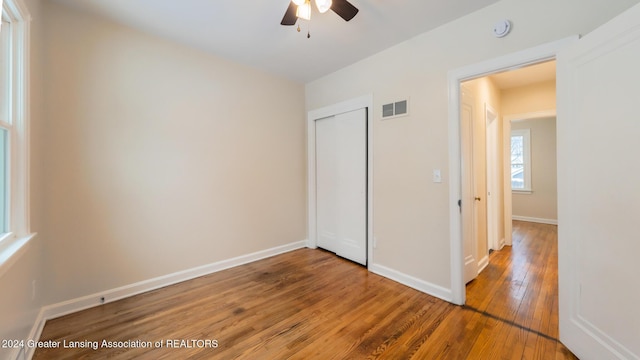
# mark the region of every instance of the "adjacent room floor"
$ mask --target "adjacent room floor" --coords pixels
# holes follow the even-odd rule
[[[557,257],[557,226],[514,221],[513,246],[491,254],[490,264],[467,288],[467,306],[453,305],[369,272],[363,267],[321,250],[302,249],[48,321],[40,340],[60,344],[56,349],[37,349],[34,359],[60,359],[99,358],[122,359],[453,359],[576,359],[558,340]]]

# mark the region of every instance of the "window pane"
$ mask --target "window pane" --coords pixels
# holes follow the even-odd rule
[[[525,189],[524,176],[524,136],[520,135],[512,135],[511,138],[511,185],[512,189]]]
[[[524,137],[520,135],[511,137],[511,164],[524,164]]]
[[[511,185],[512,189],[524,189],[524,165],[516,165],[512,164],[511,167]]]
[[[4,233],[8,232],[8,212],[7,183],[8,171],[7,167],[8,149],[8,132],[6,129],[0,128],[0,233]]]
[[[11,83],[9,74],[11,73],[10,64],[10,24],[3,19],[0,30],[0,121],[9,122],[9,113],[10,93],[9,91]]]

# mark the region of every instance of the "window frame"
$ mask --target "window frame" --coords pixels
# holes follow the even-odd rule
[[[29,72],[30,68],[30,25],[31,17],[23,0],[2,0],[2,12],[9,20],[11,28],[11,53],[9,59],[11,63],[10,82],[8,86],[10,95],[10,110],[8,119],[0,124],[4,128],[9,128],[8,139],[9,143],[7,161],[7,210],[8,214],[7,223],[8,232],[2,234],[0,238],[0,277],[15,260],[35,234],[30,232],[29,185],[29,138],[28,133],[30,114]]]
[[[531,134],[530,129],[511,129],[510,140],[511,143],[514,136],[522,136],[523,138],[523,188],[518,189],[512,188],[512,192],[516,193],[520,193],[529,194],[533,192],[531,179],[532,177],[531,154]]]

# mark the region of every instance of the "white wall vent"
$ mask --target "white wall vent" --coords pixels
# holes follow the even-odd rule
[[[382,105],[382,118],[385,119],[408,115],[408,100],[403,100],[391,103]]]

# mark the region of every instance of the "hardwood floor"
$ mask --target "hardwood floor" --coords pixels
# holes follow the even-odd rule
[[[40,341],[61,345],[55,349],[37,349],[35,359],[308,359],[576,359],[558,340],[557,299],[557,251],[555,226],[514,222],[514,247],[492,253],[490,266],[467,287],[467,305],[463,307],[453,305],[371,273],[362,267],[321,250],[302,249],[62,317],[46,322]],[[133,345],[142,345],[149,341],[148,347],[104,348],[102,341],[133,341]],[[69,345],[82,345],[86,348],[64,348]],[[166,340],[186,340],[182,344]]]
[[[431,341],[420,349],[415,358],[470,359],[577,359],[572,353],[558,341],[557,240],[557,226],[551,225],[513,221],[513,246],[494,252],[490,256],[490,264],[478,277],[467,285],[467,304],[453,310],[437,331],[432,335]]]

